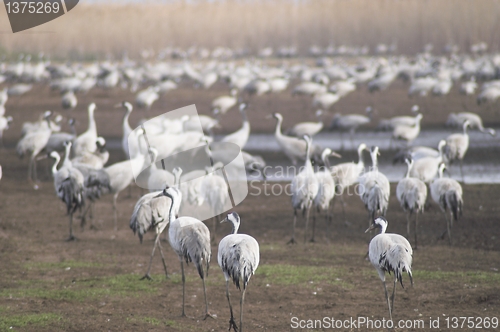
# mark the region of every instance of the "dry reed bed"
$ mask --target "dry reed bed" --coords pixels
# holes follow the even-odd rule
[[[295,45],[303,53],[312,43],[324,46],[330,44],[367,45],[373,48],[376,44],[397,42],[399,53],[411,54],[421,50],[426,43],[434,44],[437,52],[448,42],[457,43],[462,50],[468,50],[470,45],[479,41],[487,42],[492,50],[498,50],[499,44],[494,38],[500,27],[500,0],[494,0],[372,0],[326,0],[292,1],[281,0],[229,1],[210,3],[202,1],[191,4],[180,2],[167,3],[125,4],[108,3],[92,5],[81,3],[68,14],[45,25],[17,34],[8,33],[10,27],[6,19],[0,20],[0,48],[8,52],[43,52],[58,56],[118,55],[127,50],[133,57],[145,48],[158,50],[167,46],[188,47],[194,45],[212,48],[217,46],[244,47],[253,51],[265,46]],[[4,6],[0,6],[0,17],[6,17]]]

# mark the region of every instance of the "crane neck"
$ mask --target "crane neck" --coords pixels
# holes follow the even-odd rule
[[[61,158],[60,157],[58,153],[55,157],[55,162],[52,167],[52,174],[54,175],[58,172],[57,167],[59,163]]]
[[[387,227],[387,223],[384,223],[381,225],[380,226],[381,229],[379,234],[384,234],[386,231]]]
[[[363,149],[358,149],[358,166],[363,167],[364,167],[364,166]]]
[[[408,167],[406,175],[406,178],[409,178],[410,177],[410,173],[413,166],[413,163],[408,163]]]
[[[232,234],[237,234],[238,230],[240,225],[239,222],[232,221],[232,225],[233,227],[231,235]]]
[[[282,127],[282,119],[283,118],[279,117],[278,116],[276,125],[275,130],[275,136],[282,136],[281,125]]]
[[[311,149],[310,145],[310,141],[308,140],[306,140],[306,158],[305,167],[307,168],[311,168],[312,170],[312,164],[310,158],[310,149]]]
[[[65,155],[63,163],[63,166],[70,166],[71,164],[70,157],[69,159],[71,148],[71,144],[66,144],[65,149]]]
[[[123,128],[124,136],[128,136],[132,130],[132,129],[129,123],[129,117],[131,113],[128,109],[123,119]]]
[[[88,112],[89,118],[88,131],[92,132],[97,133],[96,127],[96,123],[94,117],[94,110],[93,108],[89,108]]]
[[[375,153],[371,153],[372,164],[373,171],[377,171],[378,169],[378,162],[377,155]]]

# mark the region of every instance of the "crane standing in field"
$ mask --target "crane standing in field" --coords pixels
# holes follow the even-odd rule
[[[322,160],[325,165],[325,169],[317,171],[314,175],[317,179],[318,185],[318,190],[313,202],[314,206],[318,212],[322,210],[326,212],[326,216],[327,228],[331,222],[330,205],[331,200],[334,198],[335,192],[335,183],[331,174],[330,169],[330,165],[328,160],[328,156],[334,156],[340,158],[341,156],[330,149],[326,148],[322,154]],[[310,241],[315,243],[316,212],[314,212],[313,217],[313,232],[312,237]]]
[[[410,173],[413,165],[413,159],[405,159],[408,166],[408,170],[406,174],[406,177],[399,181],[396,190],[396,196],[406,214],[407,220],[407,239],[410,235],[410,219],[413,212],[415,212],[415,232],[414,236],[415,240],[415,250],[417,246],[418,212],[423,213],[425,204],[427,197],[427,188],[424,182],[419,179],[410,177]]]
[[[260,258],[259,245],[255,238],[245,234],[237,234],[241,220],[238,214],[234,212],[229,214],[222,222],[231,222],[233,227],[232,233],[223,238],[220,242],[218,248],[218,263],[222,270],[226,281],[226,294],[230,310],[229,331],[232,327],[236,331],[242,332],[243,310],[243,306],[246,289],[249,281],[251,277],[255,272],[259,264]],[[240,302],[240,318],[239,331],[234,319],[233,311],[230,299],[229,288],[229,281],[232,280],[236,287],[241,290],[240,282],[243,287]]]
[[[205,278],[208,276],[209,265],[211,257],[210,234],[208,227],[198,219],[191,217],[182,217],[176,218],[174,209],[174,206],[179,206],[182,199],[182,194],[180,189],[175,187],[169,187],[162,194],[170,198],[172,203],[169,210],[168,219],[170,220],[169,235],[169,243],[178,256],[181,266],[183,289],[182,316],[185,316],[185,284],[184,259],[187,263],[193,262],[203,283],[203,287],[205,302],[205,319],[209,317],[215,318],[209,313],[206,292]]]
[[[351,162],[338,164],[330,168],[331,172],[336,188],[336,194],[340,196],[342,206],[343,216],[344,220],[346,220],[343,196],[344,190],[358,181],[359,178],[364,169],[363,151],[365,150],[369,151],[365,143],[361,143],[358,148],[358,163]],[[332,211],[334,205],[334,201],[332,205]]]
[[[48,142],[52,132],[51,124],[49,119],[52,113],[51,111],[46,111],[44,114],[43,119],[47,122],[47,126],[41,126],[36,130],[27,132],[24,136],[18,143],[16,147],[16,150],[19,156],[22,158],[26,152],[31,151],[30,161],[28,169],[28,180],[34,185],[34,189],[38,189],[39,187],[37,183],[37,177],[36,156],[41,152]],[[32,174],[34,175],[32,178]]]
[[[291,198],[294,215],[292,237],[289,243],[294,244],[295,242],[295,230],[297,215],[297,209],[301,210],[306,213],[306,222],[304,234],[304,244],[306,241],[310,209],[317,194],[319,185],[310,160],[310,151],[312,143],[312,139],[306,135],[304,139],[306,143],[306,159],[304,169],[293,178],[291,185],[292,196]]]
[[[388,223],[384,217],[377,217],[366,231],[366,233],[376,228],[381,228],[380,233],[373,238],[369,245],[369,257],[370,261],[377,271],[380,278],[383,284],[391,321],[394,308],[395,291],[398,280],[404,289],[402,279],[403,272],[407,272],[410,278],[411,283],[413,286],[413,281],[411,268],[413,251],[409,242],[402,236],[398,234],[385,233]],[[394,273],[394,285],[390,302],[387,290],[385,278],[385,272]]]
[[[91,103],[88,107],[88,116],[89,118],[88,129],[74,140],[73,151],[74,155],[77,156],[83,155],[86,152],[94,152],[97,148],[95,143],[97,139],[97,129],[94,114],[96,107],[95,103]]]
[[[366,173],[361,176],[359,181],[360,185],[360,197],[369,213],[369,222],[375,219],[377,212],[385,216],[388,207],[390,194],[390,186],[388,178],[378,170],[377,156],[379,155],[379,149],[377,146],[373,146],[370,151],[370,153],[373,165],[371,171]]]
[[[459,133],[453,134],[448,136],[446,140],[446,148],[445,152],[447,160],[451,162],[458,159],[460,164],[460,169],[462,180],[464,183],[463,166],[462,168],[463,163],[463,159],[468,149],[469,145],[469,136],[467,130],[470,123],[467,119],[463,124],[463,133]]]
[[[141,279],[146,279],[151,280],[150,271],[156,247],[158,246],[159,248],[166,276],[168,279],[168,273],[162,248],[160,241],[160,235],[166,228],[169,222],[168,213],[173,203],[164,192],[159,191],[146,194],[139,199],[134,207],[134,209],[130,221],[130,227],[139,238],[141,243],[144,235],[147,231],[154,228],[156,234],[153,248],[147,272]]]
[[[456,180],[449,178],[443,178],[443,172],[445,168],[444,164],[439,165],[439,178],[435,179],[430,185],[430,190],[432,198],[440,207],[444,214],[447,224],[447,230],[441,235],[442,239],[447,232],[450,245],[452,244],[451,233],[451,228],[453,225],[453,221],[458,221],[458,219],[462,213],[463,199],[462,197],[463,193],[461,185]],[[447,217],[447,209],[450,213],[450,218]]]
[[[60,156],[57,152],[53,151],[50,156],[56,160],[52,168],[52,172],[54,179],[54,185],[57,195],[66,205],[67,209],[67,213],[69,216],[69,231],[70,235],[67,240],[70,241],[74,240],[72,224],[74,212],[78,209],[81,209],[84,204],[84,178],[81,172],[72,166],[68,156],[65,157],[65,161],[62,167],[57,171],[57,166],[60,160]],[[67,144],[71,147],[71,142]]]
[[[348,130],[350,135],[351,144],[354,148],[353,137],[355,132],[359,126],[367,124],[371,122],[373,114],[373,108],[369,106],[366,109],[367,116],[357,114],[353,114],[345,115],[335,114],[330,126],[330,129],[334,129],[336,128],[340,129],[341,135],[341,149],[344,149],[344,145],[343,140],[342,133],[344,130]]]
[[[295,125],[289,129],[286,133],[291,136],[298,137],[303,137],[304,135],[308,135],[312,137],[318,133],[323,129],[324,125],[323,121],[320,119],[323,114],[323,110],[318,110],[315,114],[319,121],[317,122],[302,122]]]
[[[243,149],[247,142],[250,134],[250,124],[247,118],[246,112],[247,104],[241,103],[239,107],[243,120],[242,126],[239,130],[222,138],[220,142],[228,142],[233,143],[237,145],[242,149]]]

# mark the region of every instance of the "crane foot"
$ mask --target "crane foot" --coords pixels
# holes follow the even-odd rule
[[[217,315],[213,314],[212,314],[209,312],[207,312],[204,317],[203,320],[206,320],[208,318],[217,319]]]
[[[229,327],[228,331],[231,331],[232,328],[235,332],[238,332],[238,328],[235,322],[234,321],[234,320],[231,316],[231,319],[229,321]]]
[[[145,274],[140,280],[142,280],[146,279],[151,281],[152,280],[153,280],[149,274],[150,273]]]
[[[70,237],[65,240],[68,242],[77,240],[76,239],[72,234]]]
[[[289,244],[296,244],[296,242],[294,238],[292,238],[286,243]]]

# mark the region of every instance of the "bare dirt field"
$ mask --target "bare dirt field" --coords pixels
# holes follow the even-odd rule
[[[35,120],[42,111],[50,109],[78,119],[78,132],[84,131],[87,124],[86,107],[91,100],[97,103],[96,118],[99,133],[108,138],[120,138],[123,110],[111,107],[123,99],[133,100],[130,92],[94,90],[85,96],[79,96],[79,106],[71,112],[63,112],[59,105],[59,96],[46,86],[35,86],[34,90],[22,97],[12,97],[7,103],[7,113],[15,117],[12,126],[5,134],[6,149],[0,151],[3,176],[0,187],[0,330],[45,331],[223,331],[228,328],[229,311],[225,295],[225,281],[216,261],[217,245],[212,246],[212,262],[207,282],[210,309],[218,319],[201,320],[204,308],[202,284],[193,266],[187,267],[186,312],[189,318],[181,318],[182,288],[178,259],[167,243],[163,243],[171,279],[165,278],[159,257],[155,257],[152,271],[153,281],[139,281],[146,270],[153,243],[153,235],[148,233],[142,245],[128,226],[132,209],[140,194],[139,188],[134,187],[130,198],[125,191],[119,198],[118,231],[113,231],[111,197],[106,195],[96,205],[95,229],[76,230],[74,242],[66,242],[68,228],[64,205],[56,198],[52,180],[46,171],[45,162],[38,164],[42,187],[35,192],[26,180],[27,160],[18,160],[14,149],[23,121]],[[360,317],[375,319],[389,318],[382,285],[375,270],[364,257],[371,235],[363,233],[368,225],[366,210],[357,195],[346,197],[347,223],[343,221],[339,202],[335,207],[331,233],[327,233],[323,215],[317,221],[318,229],[316,243],[302,243],[304,223],[299,217],[296,245],[286,245],[290,237],[293,214],[289,196],[277,195],[279,183],[253,183],[246,200],[235,208],[242,218],[241,232],[254,236],[260,242],[261,262],[256,274],[250,281],[244,309],[244,326],[247,331],[289,331],[295,319],[322,319],[329,316],[341,320]],[[464,185],[464,215],[453,229],[453,246],[438,238],[446,227],[443,215],[433,201],[420,220],[418,232],[420,244],[413,257],[414,286],[404,275],[405,289],[397,287],[394,320],[424,321],[421,328],[404,327],[397,331],[430,331],[429,319],[439,319],[439,331],[452,330],[453,317],[474,317],[474,323],[493,317],[500,318],[500,226],[499,185]],[[463,104],[482,115],[486,125],[500,125],[497,105],[477,110],[473,99],[460,96],[455,91],[446,98],[407,99],[407,84],[398,81],[388,91],[371,95],[363,88],[341,100],[333,109],[343,113],[361,112],[369,104],[374,105],[381,118],[407,110],[418,100],[424,114],[423,126],[441,126],[449,112],[461,110]],[[284,114],[285,126],[314,117],[308,97],[292,97],[287,93],[251,98],[249,116],[254,132],[270,132],[275,122],[264,118],[274,110]],[[221,84],[207,91],[183,87],[162,97],[149,113],[153,115],[195,103],[200,113],[208,113],[209,101],[227,90]],[[393,193],[388,210],[389,232],[406,234],[405,217]],[[240,115],[231,110],[221,122],[225,133],[240,127]],[[216,235],[217,242],[230,231],[228,224],[219,225]],[[112,150],[109,164],[123,159],[122,151]],[[135,124],[146,112],[141,110],[132,114],[130,123]],[[239,292],[231,285],[233,304],[238,309]],[[365,326],[340,330],[375,330]],[[470,331],[479,330],[479,325],[473,325]],[[310,331],[322,328],[303,328]]]

